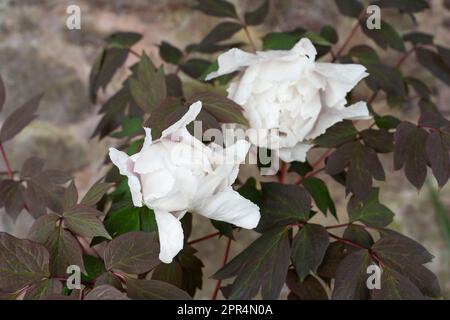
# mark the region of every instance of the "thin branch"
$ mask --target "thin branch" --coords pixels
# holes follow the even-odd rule
[[[0,144],[0,150],[7,172],[9,178],[13,179],[13,172],[11,168],[10,164],[3,146],[1,142]]]
[[[328,150],[324,152],[321,156],[312,166],[312,171],[308,172],[305,176],[304,178],[300,176],[296,183],[298,185],[300,185],[303,181],[305,177],[305,179],[311,177],[312,177],[325,170],[325,167],[323,167],[319,168],[319,167],[324,160],[332,153],[333,149],[328,149]]]
[[[248,26],[244,24],[243,23],[243,28],[246,35],[249,41],[249,43],[251,47],[253,52],[256,53],[257,50],[254,42],[248,29]]]
[[[141,57],[141,55],[132,49],[130,48],[128,49],[129,53],[130,53],[136,57],[140,59]]]
[[[357,29],[358,30],[362,20],[364,19],[366,15],[365,10],[363,10],[358,18],[356,23],[355,24],[352,28],[350,32],[345,40],[343,44],[337,52],[337,53],[333,55],[332,63],[333,62],[335,62],[342,54],[345,49],[349,44],[351,40],[356,33]]]
[[[190,245],[198,243],[220,235],[220,232],[215,232],[210,234],[209,234],[202,237],[188,242],[187,244]]]
[[[281,161],[281,164],[280,169],[278,173],[278,179],[279,183],[284,184],[285,184],[285,179],[287,171],[287,164],[283,161]]]
[[[232,239],[230,237],[227,242],[227,244],[224,255],[222,263],[222,267],[225,266],[228,260],[231,244]],[[220,279],[218,279],[211,299],[216,301],[218,293],[220,289],[222,280]]]

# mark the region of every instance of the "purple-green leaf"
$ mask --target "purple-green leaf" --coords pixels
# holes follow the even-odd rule
[[[28,285],[36,283],[50,275],[49,268],[49,254],[45,247],[38,243],[27,240],[18,239],[6,233],[0,233],[0,291],[9,292],[14,292]]]
[[[157,266],[160,262],[158,257],[159,255],[159,250],[158,237],[156,233],[138,232],[134,231],[122,235],[112,240],[105,249],[104,255],[105,265],[107,270],[115,270],[117,269],[127,273],[136,274],[140,274],[148,271]]]
[[[5,142],[11,139],[16,135],[32,121],[37,117],[36,113],[39,106],[40,101],[43,95],[41,94],[34,97],[12,113],[6,118],[0,131],[0,141]]]

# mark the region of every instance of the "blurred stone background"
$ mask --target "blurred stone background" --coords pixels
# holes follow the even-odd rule
[[[111,33],[117,31],[134,31],[142,33],[144,37],[134,49],[139,52],[145,50],[155,62],[160,62],[156,45],[165,40],[180,47],[200,40],[219,20],[191,10],[194,0],[0,0],[0,71],[7,89],[6,107],[0,117],[0,123],[15,109],[32,96],[41,92],[45,93],[39,112],[39,118],[14,139],[5,145],[13,169],[19,169],[25,159],[31,155],[45,158],[50,167],[61,168],[75,173],[77,186],[84,191],[103,174],[102,163],[108,147],[117,142],[107,139],[101,140],[88,140],[99,119],[97,112],[100,106],[91,104],[88,98],[88,80],[90,68],[102,45],[102,40]],[[387,155],[384,160],[388,182],[382,190],[382,199],[396,214],[395,221],[392,227],[422,242],[437,257],[428,267],[438,274],[444,294],[448,298],[450,294],[450,249],[445,243],[426,187],[419,193],[406,181],[402,172],[392,172],[392,155]],[[355,21],[338,15],[332,0],[273,0],[271,13],[264,26],[250,29],[256,40],[269,31],[289,30],[299,26],[317,31],[325,24],[330,24],[338,30],[342,42]],[[431,10],[418,16],[420,30],[434,34],[437,42],[448,47],[450,43],[450,13],[443,5],[444,0],[431,0]],[[446,115],[450,116],[450,89],[432,77],[417,64],[413,58],[406,63],[405,73],[423,77],[436,93],[436,101]],[[205,264],[204,273],[207,278],[220,267],[226,239],[219,239],[196,245]],[[23,238],[34,220],[24,211],[17,221],[13,222],[0,211],[0,231],[6,231]],[[80,6],[82,29],[69,31],[66,27],[66,7],[73,4]],[[383,17],[403,31],[415,28],[409,17],[402,17],[392,11],[383,12]],[[400,114],[404,118],[417,119],[417,108],[406,105],[400,110],[390,110],[383,103],[377,103],[376,110]],[[344,222],[346,200],[342,190],[330,181],[330,188]],[[213,231],[208,221],[199,217],[194,217],[193,239]],[[237,235],[238,242],[232,245],[232,255],[246,247],[253,235],[247,231]],[[206,280],[198,298],[209,298],[214,286],[214,281]],[[242,10],[255,7],[260,0],[235,1],[237,7]],[[447,214],[450,207],[450,186],[440,191],[441,200],[446,204]],[[398,53],[380,51],[381,55],[393,64],[398,58]],[[120,86],[120,74],[103,96],[107,97]],[[353,43],[360,41],[363,37],[359,32],[354,38]],[[127,65],[134,63],[136,58],[130,56]],[[336,224],[331,218],[323,223]],[[4,171],[4,165],[0,161],[0,171]]]

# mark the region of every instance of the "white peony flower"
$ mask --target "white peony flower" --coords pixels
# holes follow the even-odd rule
[[[219,70],[208,75],[207,80],[242,69],[244,73],[235,81],[231,83],[228,89],[229,97],[244,108],[244,114],[250,123],[249,138],[253,144],[278,151],[281,159],[287,162],[295,161],[305,161],[307,151],[312,147],[308,141],[324,133],[327,128],[345,119],[353,120],[370,118],[368,110],[365,102],[359,102],[350,106],[346,107],[346,94],[362,79],[368,75],[364,66],[355,64],[344,64],[322,63],[315,62],[316,50],[309,39],[303,38],[289,51],[268,51],[251,54],[235,48],[219,56],[218,60]]]
[[[123,152],[110,148],[110,159],[119,169],[121,174],[128,176],[128,183],[132,196],[133,204],[138,207],[144,205],[154,210],[159,233],[160,247],[160,260],[169,264],[183,247],[184,237],[180,220],[187,211],[200,214],[208,218],[227,222],[246,229],[252,229],[256,227],[260,218],[259,208],[251,202],[232,189],[231,185],[237,178],[240,163],[244,161],[250,145],[246,140],[239,140],[233,145],[224,149],[214,144],[206,146],[189,133],[186,126],[195,119],[201,110],[202,102],[196,102],[190,106],[189,111],[176,123],[164,130],[160,139],[152,141],[150,128],[145,128],[146,136],[142,150],[130,157]]]

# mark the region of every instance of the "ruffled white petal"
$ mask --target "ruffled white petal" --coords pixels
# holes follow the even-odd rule
[[[279,151],[279,155],[280,159],[286,162],[291,162],[296,161],[305,162],[307,153],[313,146],[313,145],[305,143],[299,142],[294,147],[288,148],[280,148]]]
[[[348,92],[352,90],[356,85],[360,81],[368,75],[364,66],[356,64],[344,64],[322,63],[316,63],[315,71],[323,77],[325,78],[327,84],[324,89],[326,105],[332,107],[344,99]]]
[[[260,214],[259,207],[247,199],[243,197],[237,192],[230,187],[228,187],[223,191],[204,199],[203,203],[194,208],[195,212],[208,218],[221,221],[227,222],[246,229],[253,229],[258,225],[260,218]]]
[[[321,114],[320,114],[314,127],[306,137],[308,139],[313,139],[324,133],[328,128],[341,121],[346,119],[349,120],[357,120],[370,119],[371,117],[368,110],[366,102],[358,102],[346,108],[339,109],[335,108],[325,108]]]
[[[144,142],[142,147],[141,152],[147,150],[150,146],[152,143],[152,141],[151,128],[144,127],[145,135],[145,137]]]
[[[250,65],[258,59],[256,55],[248,53],[237,48],[233,48],[222,54],[218,58],[218,70],[207,75],[205,80],[208,81],[219,76],[233,72],[243,67]]]
[[[198,115],[200,112],[202,107],[202,103],[201,101],[197,101],[190,106],[189,109],[186,114],[184,114],[182,118],[168,128],[163,131],[162,133],[162,137],[165,137],[179,130],[184,128],[190,123],[195,120]]]
[[[117,166],[121,175],[124,175],[128,177],[128,183],[132,197],[133,204],[137,207],[142,207],[142,199],[141,186],[138,175],[134,174],[134,163],[132,159],[125,153],[114,148],[109,148],[109,154],[110,158],[113,164]]]
[[[171,263],[174,257],[182,250],[184,242],[184,235],[181,223],[175,216],[168,212],[158,210],[154,210],[157,224],[158,228],[159,239],[160,245],[160,251],[159,258],[162,262],[167,263]]]

